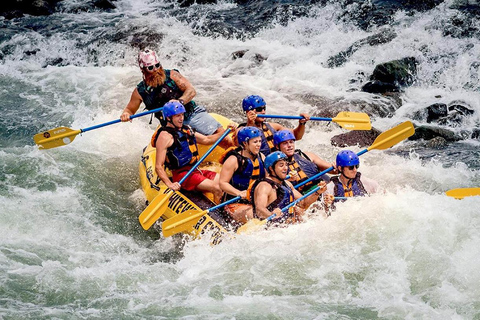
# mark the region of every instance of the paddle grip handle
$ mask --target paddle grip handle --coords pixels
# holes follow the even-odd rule
[[[188,172],[179,182],[179,184],[182,184],[189,176],[201,163],[215,148],[230,132],[231,130],[229,127],[223,134],[210,148],[200,159]]]
[[[97,125],[96,125],[82,129],[79,130],[82,132],[82,133],[107,126],[121,122],[121,120],[120,119],[116,119],[108,122]],[[160,108],[159,108],[147,111],[130,116],[129,118],[132,119],[144,116],[149,114],[158,112],[162,110],[164,108],[162,107]]]
[[[288,119],[299,119],[297,120],[305,119],[304,117],[300,116],[296,116],[278,115],[273,115],[261,114],[257,114],[257,117],[266,118]],[[320,117],[310,117],[310,120],[321,121],[330,121],[334,120],[332,118]]]

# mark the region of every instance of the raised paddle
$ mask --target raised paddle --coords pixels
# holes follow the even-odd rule
[[[237,201],[242,197],[238,196],[227,201],[205,210],[201,211],[193,210],[189,210],[179,214],[173,217],[168,219],[162,223],[162,228],[163,236],[166,237],[179,233],[191,228],[198,220],[202,216],[212,211]]]
[[[310,120],[319,121],[330,121],[335,122],[345,129],[352,130],[371,130],[371,125],[369,116],[365,113],[351,112],[344,111],[337,114],[336,118],[316,117],[310,117]],[[301,116],[272,115],[258,114],[257,113],[257,117],[266,118],[292,119],[305,119]]]
[[[446,195],[458,199],[463,199],[464,197],[475,196],[480,196],[480,188],[460,188],[456,189],[453,189],[446,191]]]
[[[120,118],[115,120],[82,129],[75,130],[70,128],[64,127],[60,127],[36,134],[33,138],[35,142],[39,147],[41,149],[48,149],[66,145],[70,144],[75,138],[79,134],[96,129],[114,124],[121,122]],[[129,120],[153,113],[161,111],[163,107],[155,109],[130,116]]]
[[[405,122],[384,132],[377,137],[371,146],[357,153],[358,157],[372,149],[384,150],[389,148],[414,134],[415,130],[412,123],[409,121]],[[275,217],[275,215],[273,215],[264,220],[252,219],[237,230],[237,233],[248,233],[252,231],[250,229],[255,230],[262,226]],[[334,169],[333,166],[315,175],[301,183],[296,185],[295,189],[325,174]],[[301,199],[310,194],[311,194],[311,191],[304,195]],[[318,190],[319,186],[311,190]],[[292,205],[290,205],[285,208],[288,208]],[[291,203],[296,203],[295,201]]]
[[[166,193],[157,195],[142,213],[140,214],[139,219],[140,223],[145,230],[148,230],[160,217],[163,213],[168,207],[168,201],[173,193],[169,188]],[[181,185],[189,176],[201,163],[230,132],[231,130],[229,127],[223,134],[210,148],[195,164],[179,182]]]

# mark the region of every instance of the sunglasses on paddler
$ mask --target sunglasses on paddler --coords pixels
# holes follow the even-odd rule
[[[158,63],[154,65],[152,65],[145,67],[147,70],[152,71],[155,69],[157,69],[161,67],[161,65],[162,64]]]
[[[257,112],[261,112],[266,110],[266,106],[263,106],[259,107],[252,109],[255,110]]]
[[[354,168],[358,169],[359,168],[359,164],[351,166],[346,166],[346,168],[350,169],[348,170],[353,170]]]

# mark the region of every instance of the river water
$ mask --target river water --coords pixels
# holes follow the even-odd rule
[[[264,97],[272,113],[293,115],[303,112],[322,115],[318,100],[375,102],[379,97],[360,91],[358,80],[364,81],[378,63],[413,56],[419,61],[417,83],[401,92],[402,106],[386,118],[372,114],[372,126],[385,131],[434,103],[461,100],[476,112],[456,130],[474,130],[479,124],[480,103],[478,19],[464,2],[445,1],[419,13],[407,7],[392,11],[384,25],[361,25],[360,8],[354,1],[264,1],[229,1],[181,6],[171,1],[118,0],[114,11],[76,10],[82,2],[71,0],[61,2],[59,12],[49,16],[0,20],[2,31],[0,41],[0,319],[438,319],[477,319],[480,315],[480,196],[456,200],[443,194],[449,189],[480,186],[479,140],[467,138],[439,150],[423,147],[418,142],[406,141],[388,151],[373,150],[362,156],[361,173],[378,181],[384,191],[371,197],[346,201],[327,220],[314,210],[306,223],[226,240],[214,248],[203,240],[185,242],[180,237],[162,238],[157,231],[144,231],[138,223],[138,215],[145,207],[145,199],[139,186],[138,167],[142,148],[147,144],[156,125],[146,117],[84,133],[68,146],[39,151],[32,139],[37,132],[61,126],[80,129],[118,118],[141,76],[135,61],[139,40],[157,49],[164,68],[178,68],[197,88],[197,101],[213,111],[241,122],[241,98],[254,93]],[[344,131],[336,125],[308,124],[306,136],[296,144],[302,149],[315,152],[331,162],[339,149],[331,146],[330,138]],[[326,60],[359,40],[376,33],[387,24],[398,34],[390,43],[359,48],[342,67],[327,68]],[[242,58],[232,60],[232,52],[248,50]]]

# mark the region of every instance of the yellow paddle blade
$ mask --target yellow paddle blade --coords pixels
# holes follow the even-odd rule
[[[398,143],[403,140],[413,135],[415,132],[413,125],[410,121],[407,121],[395,127],[384,132],[377,137],[374,142],[371,146],[367,148],[368,151],[372,149],[377,149],[382,150],[387,149]]]
[[[331,120],[337,123],[342,127],[349,130],[371,130],[372,127],[369,116],[365,113],[351,112],[344,111],[346,112],[340,112],[336,117]]]
[[[162,232],[164,237],[168,237],[170,236],[193,228],[193,227],[198,221],[200,217],[208,213],[208,210],[199,211],[197,210],[188,210],[173,217],[168,219],[162,223]]]
[[[41,149],[48,149],[66,145],[71,143],[75,138],[78,134],[82,132],[81,130],[74,130],[70,128],[64,127],[60,127],[36,134],[33,138],[35,142],[39,147]]]
[[[139,221],[143,228],[147,230],[158,220],[168,207],[168,201],[173,193],[169,188],[169,193],[165,194],[160,194],[156,196],[143,212],[139,215]]]
[[[237,233],[240,234],[249,234],[257,231],[265,226],[268,220],[267,219],[263,220],[255,219],[251,219],[246,223],[239,228],[237,229]]]
[[[453,197],[457,199],[463,199],[464,197],[475,196],[480,196],[480,188],[460,188],[456,189],[448,190],[446,193],[447,196]]]

